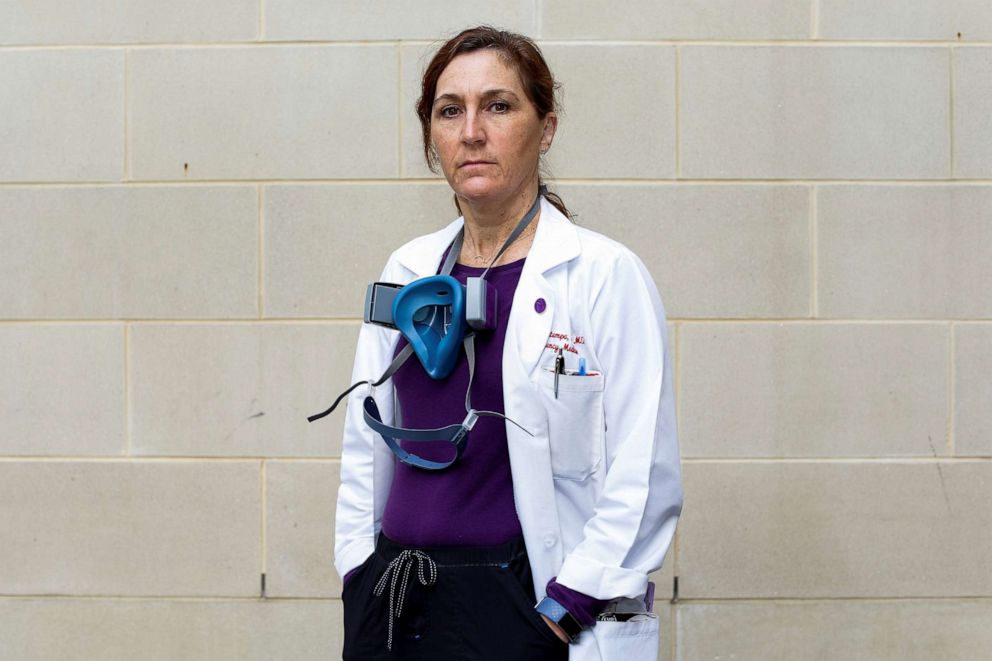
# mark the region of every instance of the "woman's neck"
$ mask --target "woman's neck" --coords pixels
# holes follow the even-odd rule
[[[538,187],[536,182],[497,205],[473,204],[466,200],[458,199],[464,216],[465,237],[458,262],[473,266],[487,266],[528,211],[537,195]],[[528,226],[494,265],[508,263],[524,256],[531,245],[539,218],[539,213],[531,221]]]

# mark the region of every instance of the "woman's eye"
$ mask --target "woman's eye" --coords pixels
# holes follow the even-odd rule
[[[503,101],[495,101],[490,105],[490,109],[495,112],[500,113],[508,111],[510,108],[509,104]]]
[[[459,111],[458,107],[454,106],[448,106],[441,109],[439,113],[441,117],[448,118],[453,117],[457,115]]]

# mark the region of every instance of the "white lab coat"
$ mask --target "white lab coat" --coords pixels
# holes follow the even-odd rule
[[[673,537],[682,504],[682,495],[670,356],[663,305],[651,277],[639,259],[627,248],[597,233],[574,225],[543,198],[540,220],[516,290],[502,355],[505,414],[531,432],[533,437],[507,422],[506,429],[516,505],[539,599],[553,575],[561,583],[596,598],[637,597],[646,593],[647,574],[660,566]],[[387,446],[363,423],[361,402],[369,390],[360,387],[349,397],[342,448],[341,479],[336,515],[335,565],[341,575],[362,563],[373,551],[393,473],[394,458]],[[656,617],[636,622],[599,622],[570,646],[570,659],[582,661],[656,659],[659,623]],[[463,223],[459,218],[440,231],[413,240],[392,253],[380,280],[399,284],[435,274],[442,255]],[[391,361],[399,333],[366,323],[360,333],[352,381],[378,378]],[[598,376],[561,376],[556,400],[551,368],[558,346],[564,345],[568,370],[576,369],[579,355]],[[384,422],[391,424],[394,412],[393,392],[388,382],[374,393]]]

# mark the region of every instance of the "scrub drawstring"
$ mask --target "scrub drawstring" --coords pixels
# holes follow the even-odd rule
[[[411,568],[416,562],[418,578],[421,584],[428,587],[434,585],[437,580],[437,567],[433,560],[425,553],[420,550],[407,550],[403,551],[388,564],[383,574],[373,589],[373,594],[380,598],[389,582],[389,601],[388,624],[387,649],[392,650],[394,620],[398,620],[401,614],[405,595],[407,590]],[[397,586],[399,582],[399,590],[397,594]]]

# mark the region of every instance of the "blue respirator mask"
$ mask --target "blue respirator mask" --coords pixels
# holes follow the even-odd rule
[[[466,417],[462,422],[436,429],[418,430],[385,425],[371,393],[365,398],[363,406],[365,422],[379,434],[401,462],[426,470],[439,470],[449,467],[461,456],[467,443],[468,434],[480,416],[496,416],[514,422],[498,412],[474,410],[471,406],[471,389],[475,368],[474,340],[475,332],[493,330],[496,326],[496,291],[485,279],[490,268],[527,227],[539,210],[541,197],[547,192],[542,185],[536,199],[480,276],[468,278],[464,286],[450,274],[459,255],[464,238],[464,228],[456,235],[438,275],[421,278],[405,285],[378,282],[368,285],[365,301],[364,322],[399,330],[408,344],[400,351],[378,380],[356,382],[339,396],[327,411],[307,417],[310,422],[329,415],[348,394],[361,385],[379,386],[391,377],[411,355],[415,355],[431,379],[442,380],[449,376],[457,363],[460,347],[464,347],[469,370],[469,382],[465,398]],[[413,441],[440,441],[454,444],[454,455],[449,461],[432,461],[404,450],[397,439]]]

